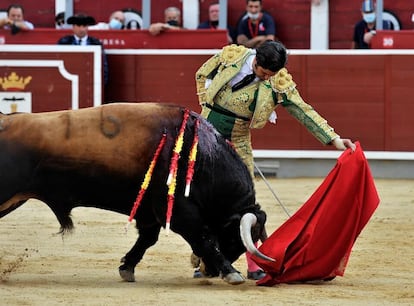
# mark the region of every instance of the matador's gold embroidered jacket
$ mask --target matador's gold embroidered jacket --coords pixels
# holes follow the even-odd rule
[[[288,112],[299,121],[319,140],[326,145],[338,136],[322,117],[308,104],[303,101],[289,72],[284,68],[267,81],[261,81],[258,86],[255,84],[239,91],[248,91],[249,89],[254,91],[252,99],[256,99],[255,109],[247,106],[248,112],[236,113],[242,116],[251,119],[250,128],[263,128],[274,108],[280,104],[287,109]],[[225,106],[228,101],[222,101],[223,96],[220,91],[227,87],[231,87],[227,84],[240,70],[244,62],[253,50],[241,46],[231,45],[223,48],[221,52],[215,55],[202,65],[196,73],[196,86],[200,104],[208,103],[212,105],[216,104]],[[244,93],[233,93],[239,102],[246,102],[243,98]],[[206,79],[212,79],[211,85],[205,90],[205,83]]]
[[[255,50],[243,46],[231,45],[223,48],[221,52],[213,56],[202,65],[196,73],[196,85],[199,102],[202,107],[201,115],[206,118],[215,126],[220,133],[233,142],[237,150],[253,174],[253,166],[250,133],[250,128],[263,128],[273,110],[280,104],[295,118],[300,122],[320,141],[326,145],[338,136],[333,129],[311,106],[303,101],[291,76],[285,68],[281,69],[276,75],[267,80],[251,84],[239,90],[232,92],[230,80],[238,74],[249,55],[254,54]],[[207,80],[211,83],[206,87]]]

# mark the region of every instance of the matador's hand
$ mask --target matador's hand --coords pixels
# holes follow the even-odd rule
[[[332,141],[332,144],[339,150],[346,150],[347,148],[351,148],[353,152],[354,150],[355,152],[356,146],[350,139],[341,139],[339,136]]]

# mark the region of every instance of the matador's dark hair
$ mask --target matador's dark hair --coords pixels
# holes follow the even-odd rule
[[[257,65],[274,72],[277,72],[285,66],[287,62],[287,52],[285,46],[281,42],[268,40],[259,46],[256,50],[256,61]]]

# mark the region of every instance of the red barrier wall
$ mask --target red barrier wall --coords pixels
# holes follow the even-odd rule
[[[373,38],[371,42],[371,47],[374,49],[414,49],[414,30],[389,31],[384,30],[382,31],[376,31],[376,35]]]
[[[304,100],[313,105],[318,112],[323,115],[341,136],[360,140],[366,150],[391,151],[414,151],[414,143],[411,136],[414,132],[414,122],[411,118],[414,107],[410,97],[414,96],[414,53],[400,54],[387,54],[381,53],[369,55],[365,52],[328,52],[321,54],[310,52],[292,52],[289,58],[288,69],[292,74]],[[198,68],[213,52],[191,54],[191,50],[184,50],[182,55],[169,54],[167,49],[164,54],[123,54],[123,50],[108,51],[111,78],[106,93],[107,101],[158,101],[171,102],[185,105],[195,110],[199,110],[195,87],[194,73]],[[321,145],[280,106],[278,112],[279,117],[276,127],[269,123],[264,129],[254,131],[253,141],[255,149],[321,149]]]
[[[227,44],[227,35],[225,30],[193,30],[171,31],[164,32],[157,36],[153,36],[146,30],[136,30],[132,31],[116,30],[89,30],[88,35],[98,38],[103,44],[106,49],[201,49],[208,49],[221,48]],[[35,29],[27,32],[21,32],[15,35],[11,35],[10,31],[0,30],[0,44],[56,44],[59,39],[66,35],[73,34],[72,30],[39,29]]]
[[[40,112],[88,107],[102,104],[101,72],[101,49],[97,46],[80,47],[70,46],[61,46],[57,49],[53,46],[38,46],[28,45],[23,48],[11,45],[5,46],[0,46],[0,104],[4,113],[19,111],[27,111],[26,107],[30,106],[30,112]],[[14,104],[13,110],[8,106],[9,102]]]
[[[304,100],[313,105],[318,112],[325,117],[341,136],[361,141],[365,150],[380,151],[414,151],[414,142],[412,138],[414,128],[412,95],[414,95],[414,51],[400,51],[394,50],[378,51],[332,51],[318,52],[292,50],[289,58],[288,67]],[[105,102],[124,101],[132,102],[149,101],[171,102],[187,106],[195,111],[199,110],[198,101],[195,90],[195,72],[206,59],[216,52],[216,50],[167,50],[137,50],[107,49],[110,76],[108,85],[104,92]],[[253,143],[255,149],[320,149],[323,147],[303,127],[292,119],[283,108],[279,106],[278,111],[279,118],[276,126],[269,124],[263,129],[253,131]],[[33,111],[43,111],[47,105],[62,109],[68,108],[67,98],[67,94],[56,91],[57,78],[38,67],[32,65],[26,74],[37,76],[26,89],[32,93],[37,105]],[[80,107],[90,106],[92,92],[101,83],[95,83],[90,76],[91,71],[97,72],[88,59],[76,58],[69,54],[65,60],[64,69],[73,74],[79,74],[80,85],[79,102]],[[43,46],[53,50],[48,56],[39,54],[35,56],[27,53],[32,48],[44,48],[39,46],[27,45],[21,48],[17,45],[13,45],[20,51],[13,55],[4,53],[0,45],[1,62],[4,68],[0,69],[0,77],[9,76],[16,59],[30,62],[41,59],[61,59],[62,48],[89,48],[68,46]],[[86,71],[85,76],[81,76],[81,71]]]

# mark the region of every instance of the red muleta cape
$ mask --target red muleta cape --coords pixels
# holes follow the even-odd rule
[[[262,253],[275,259],[275,262],[266,261],[253,256],[253,260],[267,273],[266,277],[258,281],[256,285],[272,286],[279,283],[288,283],[321,280],[330,280],[337,276],[343,276],[354,242],[372,215],[379,204],[379,197],[368,164],[358,141],[356,143],[356,150],[347,149],[338,159],[335,166],[315,192],[299,210],[273,233],[259,248]]]

